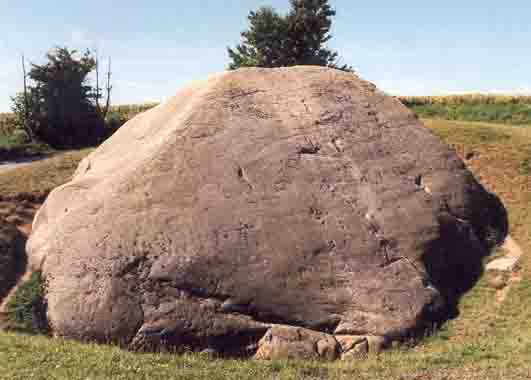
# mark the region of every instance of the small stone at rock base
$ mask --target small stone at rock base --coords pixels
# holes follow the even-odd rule
[[[506,271],[508,272],[513,271],[518,263],[518,258],[516,257],[505,257],[503,258],[497,259],[487,264],[486,269],[488,271]]]
[[[478,154],[477,152],[471,151],[466,154],[465,158],[467,161],[472,159],[476,157]]]
[[[258,344],[259,347],[254,357],[255,359],[264,360],[293,359],[315,359],[333,360],[338,358],[340,351],[340,347],[335,338],[331,335],[302,328],[289,326],[276,325],[270,328]]]
[[[334,360],[338,358],[339,352],[339,348],[336,340],[332,336],[328,336],[323,339],[317,342],[317,351],[320,358],[327,360]]]
[[[369,345],[367,339],[364,339],[364,340],[357,344],[352,348],[346,352],[342,353],[341,358],[341,360],[345,360],[360,359],[366,358],[368,355],[369,349]]]
[[[488,279],[488,283],[490,287],[499,290],[503,288],[507,285],[506,278],[502,275],[499,275],[495,276],[489,276]]]
[[[350,335],[336,335],[335,337],[338,343],[340,344],[342,352],[346,352],[352,349],[357,345],[367,340],[368,339],[364,336]]]

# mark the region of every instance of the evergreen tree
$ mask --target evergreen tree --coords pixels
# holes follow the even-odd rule
[[[293,64],[302,65],[315,65],[335,67],[338,53],[331,50],[325,47],[326,43],[331,39],[330,31],[332,24],[332,17],[337,14],[328,3],[328,0],[290,0],[291,5],[291,9],[287,17],[287,23],[289,26],[286,47],[291,54],[291,59]]]
[[[228,48],[229,55],[232,61],[229,66],[230,70],[242,67],[274,67],[283,66],[288,63],[284,55],[285,48],[283,46],[287,29],[286,19],[280,15],[272,7],[263,7],[255,12],[251,11],[248,17],[250,25],[250,29],[241,33],[243,42],[234,49]]]
[[[332,17],[336,14],[327,0],[290,0],[290,10],[286,16],[278,14],[272,7],[262,8],[249,14],[250,29],[241,33],[243,42],[234,49],[228,49],[230,60],[229,69],[252,66],[261,67],[275,67],[299,65],[316,65],[332,67],[351,72],[351,67],[345,65],[341,66],[337,63],[338,53],[326,48],[326,44],[331,38]]]

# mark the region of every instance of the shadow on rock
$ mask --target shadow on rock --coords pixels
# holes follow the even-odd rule
[[[444,301],[445,305],[429,305],[425,308],[423,320],[432,325],[438,326],[449,319],[456,318],[459,314],[458,306],[460,298],[468,291],[472,289],[483,274],[484,270],[483,266],[484,258],[490,255],[495,248],[503,243],[508,234],[508,216],[505,207],[496,195],[485,192],[481,207],[476,207],[476,212],[471,215],[457,216],[449,210],[441,213],[439,218],[440,238],[428,244],[425,248],[425,253],[422,258],[427,272],[427,277],[431,284],[439,290]]]

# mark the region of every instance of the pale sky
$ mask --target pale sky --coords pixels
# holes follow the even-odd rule
[[[97,48],[101,56],[112,55],[113,62],[114,103],[138,103],[163,100],[171,96],[186,83],[225,69],[228,63],[226,47],[239,42],[239,33],[247,27],[247,12],[263,5],[270,5],[282,11],[287,9],[288,0],[198,0],[191,2],[162,0],[152,1],[118,0],[108,1],[46,0],[0,0],[0,112],[10,111],[10,96],[23,88],[19,60],[23,52],[34,63],[42,63],[47,50],[60,44],[81,50]],[[361,77],[374,82],[383,90],[394,95],[435,95],[464,92],[531,93],[531,2],[523,0],[448,0],[435,2],[425,0],[387,1],[330,0],[337,11],[330,46],[339,52],[343,62],[352,65]]]

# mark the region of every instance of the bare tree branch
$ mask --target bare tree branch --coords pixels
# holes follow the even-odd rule
[[[99,77],[99,58],[97,48],[95,54],[96,55],[95,59],[96,83],[96,110],[99,115],[101,115],[101,110],[99,102],[100,96]]]
[[[107,78],[106,87],[106,95],[107,95],[106,99],[106,103],[103,115],[103,118],[105,118],[108,112],[110,107],[111,97],[112,86],[111,83],[111,74],[112,76],[111,69],[111,57],[109,57],[108,64]]]
[[[24,114],[23,127],[31,143],[35,140],[34,139],[33,133],[29,125],[29,104],[27,86],[27,77],[25,63],[25,58],[23,54],[22,57],[22,68],[23,74],[24,96]]]

